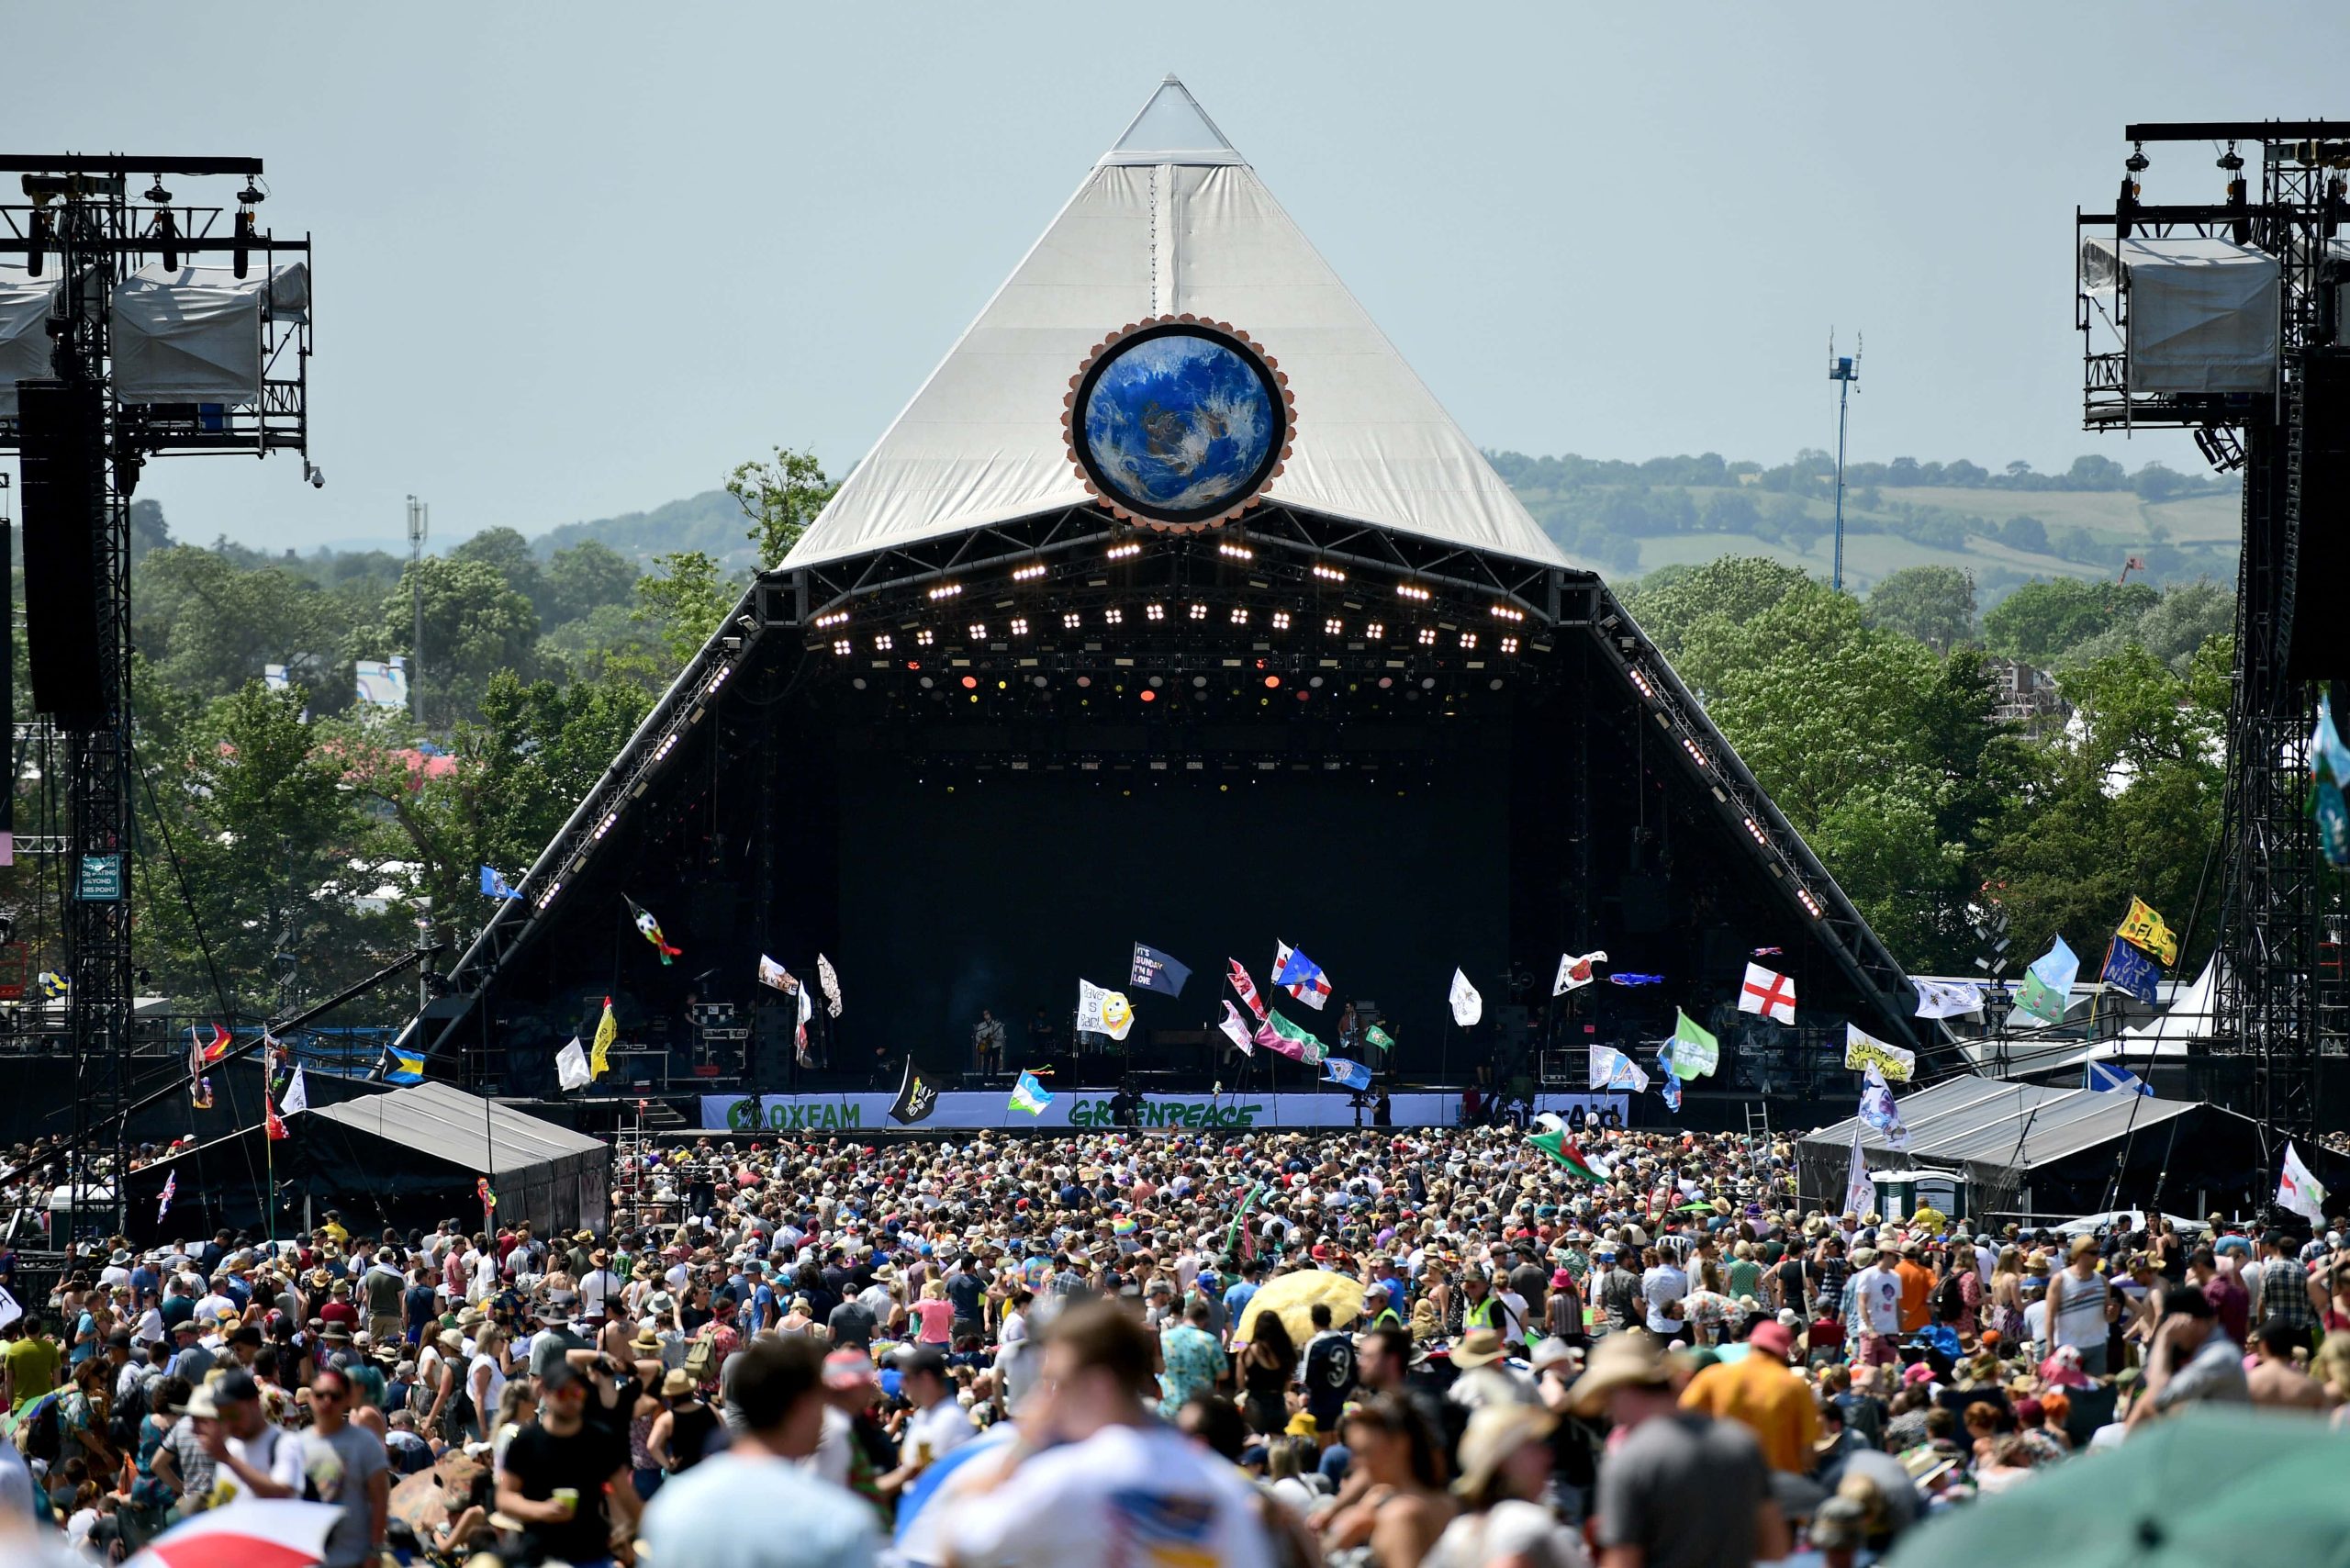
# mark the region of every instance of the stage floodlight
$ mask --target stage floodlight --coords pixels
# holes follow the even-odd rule
[[[1399,583],[1396,591],[1399,597],[1416,601],[1425,602],[1432,600],[1432,594],[1429,589],[1412,583]]]
[[[834,643],[833,649],[836,655],[846,655],[852,652],[852,644],[848,639],[839,639]]]
[[[1276,674],[1269,674],[1263,678],[1263,684],[1268,689],[1278,689],[1281,683],[1281,678]]]
[[[1632,666],[1628,671],[1630,680],[1644,698],[1652,702],[1657,700],[1655,690],[1651,682],[1638,666]]]
[[[1519,640],[1515,636],[1504,636],[1500,643],[1500,651],[1505,654],[1514,655],[1519,651]]]
[[[1823,916],[1823,908],[1818,898],[1807,889],[1799,885],[1796,889],[1797,899],[1815,920]]]
[[[1149,689],[1146,689],[1139,693],[1140,700],[1146,703],[1155,702],[1158,696],[1158,691]]]
[[[1495,618],[1521,623],[1525,619],[1525,611],[1505,603],[1496,603],[1492,608],[1492,613]]]
[[[1391,689],[1393,684],[1393,677],[1382,676],[1377,682],[1378,688],[1383,690]]]
[[[1122,608],[1113,606],[1103,610],[1103,619],[1106,624],[1114,626],[1123,624],[1124,612]]]
[[[1236,606],[1231,609],[1229,619],[1233,625],[1246,625],[1249,618],[1249,611],[1244,607]]]
[[[975,690],[979,683],[976,677],[969,675],[964,675],[960,679],[960,686],[967,690]]]
[[[1023,616],[1015,616],[1010,621],[1011,634],[1016,637],[1024,637],[1028,633],[1029,628],[1027,619]]]
[[[1375,621],[1368,623],[1365,628],[1364,636],[1370,640],[1379,640],[1384,637],[1384,623]]]
[[[1325,618],[1323,628],[1326,635],[1336,636],[1343,633],[1343,622],[1339,618]]]
[[[1081,626],[1081,615],[1079,611],[1071,610],[1063,612],[1062,622],[1065,629],[1075,630]]]
[[[1420,628],[1417,637],[1418,644],[1423,646],[1433,646],[1437,639],[1436,630],[1431,627]]]
[[[1347,574],[1342,570],[1316,561],[1310,568],[1313,577],[1332,582],[1342,583],[1347,580]]]
[[[947,582],[936,585],[928,590],[927,597],[933,601],[942,600],[958,595],[963,591],[959,583]]]
[[[1246,561],[1254,559],[1254,552],[1246,546],[1226,541],[1218,544],[1218,554],[1227,558]]]
[[[1478,637],[1475,633],[1464,632],[1460,634],[1459,644],[1464,650],[1474,650],[1478,644]]]
[[[1042,563],[1032,563],[1015,569],[1011,575],[1014,581],[1025,581],[1043,577],[1047,569]]]
[[[1208,612],[1208,607],[1205,603],[1194,601],[1190,608],[1190,619],[1195,622],[1204,620]]]
[[[1130,558],[1140,554],[1143,545],[1137,542],[1132,542],[1110,547],[1105,553],[1105,558],[1112,560]]]
[[[1274,630],[1287,630],[1291,624],[1291,616],[1287,610],[1275,610],[1270,619]]]
[[[888,652],[893,650],[894,643],[892,635],[886,633],[875,636],[874,646],[877,652]]]
[[[916,634],[916,645],[925,647],[933,645],[934,639],[934,633],[933,630],[925,627],[918,631]]]
[[[1164,620],[1165,610],[1163,604],[1153,602],[1146,606],[1147,619],[1155,622]]]
[[[1764,831],[1751,815],[1742,817],[1742,823],[1755,843],[1759,846],[1768,847],[1768,839]]]
[[[987,628],[984,622],[973,622],[968,627],[968,634],[973,641],[985,641],[987,637]]]
[[[818,616],[812,623],[820,630],[845,623],[850,617],[845,610],[833,611]]]

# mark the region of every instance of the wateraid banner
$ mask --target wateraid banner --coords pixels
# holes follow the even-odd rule
[[[1354,1126],[1356,1114],[1348,1093],[1277,1092],[1213,1096],[1150,1095],[1143,1097],[1136,1124],[1142,1130],[1192,1130],[1218,1128],[1297,1129]],[[826,1096],[764,1096],[754,1106],[751,1096],[702,1095],[701,1128],[707,1131],[828,1132],[903,1130],[887,1118],[893,1094],[856,1093]],[[927,1129],[1109,1128],[1115,1125],[1108,1093],[1072,1091],[1058,1092],[1040,1115],[1013,1111],[1004,1092],[992,1091],[941,1092],[933,1114],[918,1126]],[[1399,1127],[1454,1125],[1458,1119],[1459,1095],[1438,1092],[1409,1092],[1392,1095],[1393,1123]],[[1534,1110],[1572,1120],[1626,1115],[1628,1095],[1568,1093],[1538,1095]]]

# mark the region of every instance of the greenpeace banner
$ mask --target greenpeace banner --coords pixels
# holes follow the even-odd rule
[[[1143,1130],[1192,1130],[1234,1127],[1294,1128],[1352,1127],[1356,1115],[1349,1093],[1332,1092],[1144,1096],[1137,1123]],[[755,1111],[751,1096],[702,1095],[701,1130],[789,1132],[895,1131],[887,1115],[894,1096],[887,1093],[851,1093],[835,1096],[760,1096]],[[1108,1092],[1062,1092],[1039,1116],[1010,1111],[1002,1091],[942,1092],[922,1128],[1108,1128],[1114,1126]],[[1392,1096],[1393,1121],[1397,1127],[1451,1125],[1458,1121],[1459,1096],[1448,1092],[1407,1092]],[[1628,1096],[1617,1093],[1538,1095],[1534,1108],[1575,1122],[1611,1114],[1618,1126],[1626,1118]]]

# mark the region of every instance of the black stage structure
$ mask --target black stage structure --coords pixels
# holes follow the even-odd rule
[[[1323,1013],[1273,1000],[1332,1045],[1348,1002],[1398,1041],[1383,1067],[1396,1082],[1585,1085],[1591,1044],[1653,1053],[1681,1007],[1722,1035],[1722,1069],[1693,1089],[1807,1092],[1825,1072],[1841,1098],[1845,1023],[1914,1047],[1914,995],[1899,968],[1596,573],[1565,562],[1368,322],[1328,325],[1355,304],[1171,79],[906,414],[782,566],[761,575],[471,946],[409,1038],[436,1072],[514,1095],[551,1092],[555,1053],[613,999],[633,1092],[691,1062],[707,1083],[771,1092],[895,1085],[908,1053],[943,1087],[969,1071],[980,1009],[1006,1022],[1017,1067],[1041,1010],[1060,1085],[1149,1072],[1146,1085],[1310,1084],[1319,1074],[1263,1052],[1240,1062],[1216,1030],[1228,958],[1267,991],[1277,940],[1312,955],[1337,989]],[[1153,510],[1062,424],[1115,357],[1164,332],[1250,369],[1281,423],[1227,505]],[[1138,1020],[1123,1050],[1069,1059],[1065,1046],[1079,979],[1122,987],[1137,940],[1195,970],[1180,999],[1129,991]],[[793,1060],[797,1002],[754,979],[762,954],[812,982],[820,953],[839,970],[845,1010],[815,1006],[809,1069]],[[1797,984],[1799,1029],[1733,1011],[1753,949]],[[1592,951],[1661,983],[1550,992],[1561,953]],[[1135,263],[1097,290],[1080,252],[1101,232],[1133,235]],[[1483,1020],[1462,1031],[1445,1002],[1456,966],[1484,995]],[[1252,327],[1300,295],[1318,290],[1321,327]],[[632,904],[652,912],[683,956],[667,968],[632,926]],[[1031,353],[1038,318],[1059,311],[1041,369],[986,356]],[[1315,502],[1396,476],[1393,507]],[[1225,255],[1256,271],[1221,292],[1171,274],[1217,274]],[[973,508],[956,497],[993,487],[1014,498]]]

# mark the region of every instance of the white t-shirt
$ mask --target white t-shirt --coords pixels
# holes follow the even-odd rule
[[[1651,1332],[1669,1335],[1681,1329],[1684,1326],[1677,1305],[1686,1298],[1689,1287],[1686,1272],[1673,1265],[1661,1263],[1646,1271],[1641,1282],[1641,1295],[1646,1305],[1646,1326]],[[1675,1309],[1670,1312],[1664,1309],[1669,1305]]]
[[[968,1411],[951,1395],[911,1415],[904,1428],[901,1449],[910,1457],[918,1452],[926,1442],[931,1461],[935,1462],[977,1435],[977,1429]]]
[[[1874,1264],[1853,1277],[1857,1316],[1863,1330],[1880,1335],[1897,1335],[1900,1326],[1901,1281],[1897,1272]]]
[[[250,1468],[265,1475],[274,1474],[282,1439],[288,1436],[285,1429],[267,1424],[250,1440],[229,1436],[227,1439],[228,1450]],[[213,1506],[244,1495],[246,1489],[229,1466],[223,1464],[217,1467]]]
[[[1030,1456],[1002,1485],[963,1501],[946,1524],[954,1559],[968,1568],[1094,1568],[1114,1555],[1130,1562],[1214,1563],[1219,1568],[1271,1568],[1274,1554],[1256,1515],[1254,1490],[1241,1471],[1193,1446],[1169,1427],[1107,1428],[1083,1441]]]

